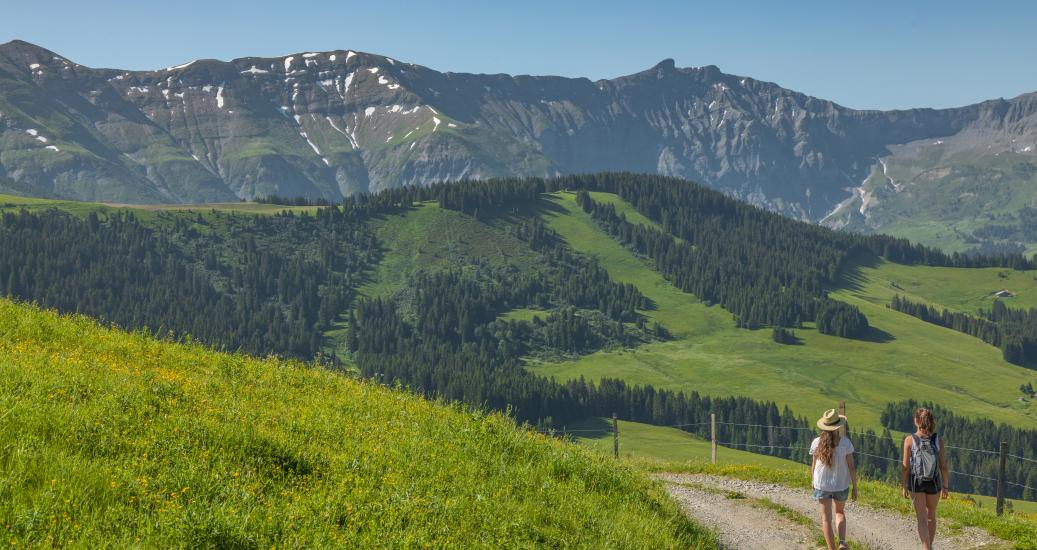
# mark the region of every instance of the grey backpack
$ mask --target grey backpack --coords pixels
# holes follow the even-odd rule
[[[936,480],[939,474],[939,443],[937,435],[933,434],[928,438],[920,438],[917,434],[912,434],[913,442],[911,460],[911,471],[916,480],[925,482]]]

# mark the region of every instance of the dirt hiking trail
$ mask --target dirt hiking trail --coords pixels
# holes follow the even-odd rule
[[[722,548],[736,550],[765,548],[769,550],[824,548],[819,538],[821,534],[816,503],[807,490],[763,482],[734,479],[700,474],[662,474],[657,476],[689,516],[718,533]],[[850,502],[847,506],[847,539],[869,550],[907,550],[920,548],[914,519],[888,510],[881,510]],[[1009,544],[977,528],[967,528],[949,531],[946,522],[939,522],[934,550],[1010,548]]]

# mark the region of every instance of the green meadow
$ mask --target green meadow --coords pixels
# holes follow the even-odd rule
[[[674,428],[618,420],[620,456],[627,459],[647,459],[678,463],[693,462],[707,462],[711,460],[711,444],[709,440],[698,437],[693,434]],[[575,441],[600,453],[613,456],[613,439],[611,419],[594,419],[567,427]],[[720,446],[718,450],[718,464],[733,465],[752,465],[781,470],[805,471],[805,465],[776,457]]]
[[[60,315],[0,299],[0,527],[5,543],[17,547],[345,547],[419,548],[582,547],[651,548],[712,546],[712,536],[687,520],[656,483],[608,457],[517,427],[506,417],[428,401],[410,394],[303,364],[213,352],[203,347],[158,341],[143,333],[127,333],[101,326],[88,318]]]
[[[967,335],[944,329],[887,309],[883,285],[874,270],[861,269],[847,275],[845,287],[834,290],[833,297],[855,304],[867,315],[874,329],[868,340],[849,340],[820,334],[809,327],[795,331],[799,345],[783,345],[772,342],[769,329],[753,331],[736,328],[730,313],[716,306],[709,306],[670,284],[643,259],[635,255],[600,230],[589,216],[576,206],[573,194],[559,193],[547,199],[552,207],[539,210],[543,220],[575,249],[597,257],[615,280],[635,284],[655,305],[641,314],[666,326],[675,337],[670,341],[650,343],[634,349],[600,352],[564,362],[531,364],[533,371],[562,380],[582,376],[593,379],[608,375],[639,383],[718,396],[742,395],[790,406],[798,414],[811,417],[845,399],[849,415],[860,426],[879,427],[879,415],[887,402],[920,397],[949,405],[961,414],[985,417],[1023,427],[1037,427],[1037,420],[1029,402],[1019,402],[1018,385],[1035,377],[1033,372],[1004,362],[999,350]],[[917,268],[895,266],[904,271]],[[915,276],[924,280],[924,271]]]

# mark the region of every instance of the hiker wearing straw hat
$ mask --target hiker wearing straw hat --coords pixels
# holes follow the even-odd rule
[[[816,423],[821,432],[820,436],[814,439],[810,447],[811,465],[814,492],[812,497],[818,501],[824,537],[828,550],[848,550],[846,543],[846,521],[844,509],[847,498],[857,499],[857,476],[853,457],[854,447],[848,438],[841,437],[839,430],[846,425],[846,418],[838,413],[835,409],[830,409]],[[833,506],[835,518],[835,530],[832,524]]]

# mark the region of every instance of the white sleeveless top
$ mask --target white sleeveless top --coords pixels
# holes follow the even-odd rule
[[[816,460],[813,472],[813,488],[819,490],[829,492],[836,492],[848,489],[851,482],[849,470],[846,460],[846,456],[854,452],[854,447],[848,438],[842,436],[837,446],[833,451],[831,468],[824,464],[820,459]],[[821,438],[814,438],[810,448],[810,454],[814,456]]]

